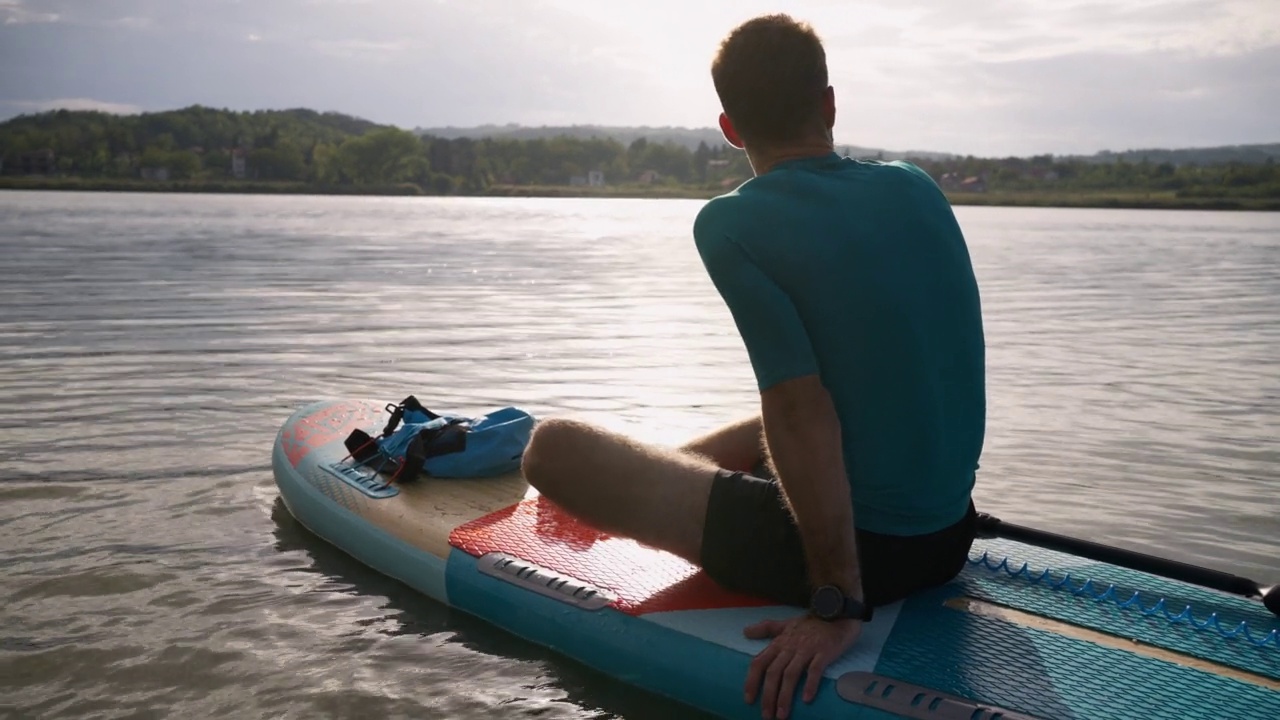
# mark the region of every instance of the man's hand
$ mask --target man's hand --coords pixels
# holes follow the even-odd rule
[[[828,622],[806,614],[786,621],[764,621],[747,627],[744,631],[746,637],[754,639],[774,638],[772,642],[756,656],[750,666],[745,685],[745,699],[748,704],[754,703],[763,681],[763,694],[761,698],[762,717],[768,720],[775,717],[784,720],[789,716],[796,687],[802,674],[807,673],[803,696],[806,704],[815,698],[825,668],[856,643],[862,628],[862,621],[845,619]]]

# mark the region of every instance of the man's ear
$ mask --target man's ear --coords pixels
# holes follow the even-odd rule
[[[833,86],[829,86],[823,91],[822,106],[822,114],[828,130],[832,129],[835,123],[836,113],[834,90]]]
[[[719,117],[719,125],[726,140],[729,144],[738,149],[744,149],[744,144],[726,113],[722,112]]]

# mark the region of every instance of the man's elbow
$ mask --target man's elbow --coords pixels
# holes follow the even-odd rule
[[[780,429],[797,429],[801,427],[827,423],[836,419],[833,402],[819,375],[812,374],[787,380],[766,388],[761,394],[762,415],[767,426],[771,424]]]

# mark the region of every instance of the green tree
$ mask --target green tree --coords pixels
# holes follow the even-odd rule
[[[338,149],[335,145],[327,143],[319,143],[312,149],[312,179],[323,184],[337,184],[341,179],[341,168]]]
[[[179,179],[188,179],[193,177],[199,172],[201,164],[199,156],[190,151],[185,150],[169,153],[167,160],[171,178]]]
[[[288,143],[279,143],[278,146],[258,148],[250,152],[248,159],[249,170],[259,179],[268,180],[301,180],[306,178],[306,168],[302,153],[298,148]]]
[[[170,152],[157,146],[150,146],[143,152],[139,161],[139,167],[144,168],[159,168],[168,167]]]
[[[231,156],[230,152],[221,148],[216,148],[207,151],[203,156],[202,163],[205,173],[219,177],[230,174]]]
[[[693,162],[695,174],[699,182],[705,183],[707,179],[708,163],[711,154],[710,149],[704,141],[700,141],[698,146],[693,155]]]
[[[454,178],[443,173],[436,173],[432,175],[431,184],[431,188],[434,193],[441,195],[448,195],[454,192],[456,185]]]
[[[356,184],[376,184],[401,182],[414,168],[409,161],[420,152],[421,146],[414,134],[395,128],[384,128],[346,141],[339,148],[340,163],[344,174]]]

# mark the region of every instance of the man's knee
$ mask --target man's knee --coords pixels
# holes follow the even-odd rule
[[[521,468],[526,480],[540,490],[557,481],[565,478],[570,469],[572,458],[592,434],[592,427],[579,421],[560,418],[550,418],[538,422],[522,457]]]

